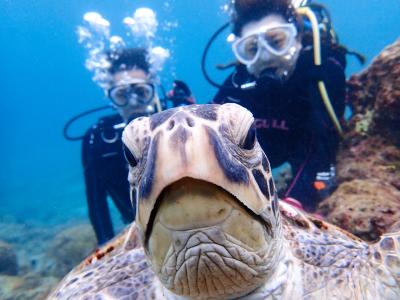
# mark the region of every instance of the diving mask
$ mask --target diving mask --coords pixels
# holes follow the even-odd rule
[[[250,74],[260,77],[262,73],[270,73],[270,76],[283,79],[288,77],[293,70],[299,53],[299,43],[297,43],[297,30],[295,24],[288,24],[272,25],[265,26],[242,37],[233,42],[232,47],[234,53],[239,62],[245,65]]]
[[[275,56],[282,56],[288,53],[291,47],[293,47],[296,41],[297,30],[294,24],[283,24],[278,26],[272,26],[264,27],[259,31],[238,39],[232,44],[233,51],[237,59],[242,63],[246,65],[254,64],[259,58],[263,49],[268,51],[271,54]]]
[[[112,88],[108,91],[108,95],[111,100],[116,106],[121,107],[127,106],[129,104],[133,106],[137,106],[148,105],[153,100],[155,93],[155,89],[154,85],[146,82],[140,82],[138,83],[133,83],[116,86]]]

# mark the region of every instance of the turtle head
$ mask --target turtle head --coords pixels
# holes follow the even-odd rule
[[[269,163],[257,141],[253,116],[249,111],[236,104],[218,105],[195,105],[171,109],[152,116],[139,118],[131,122],[124,131],[123,136],[126,157],[130,165],[129,180],[131,185],[132,199],[137,205],[136,223],[139,229],[144,247],[153,269],[163,285],[174,294],[195,299],[230,299],[245,295],[256,289],[272,275],[278,262],[280,234],[278,203]]]

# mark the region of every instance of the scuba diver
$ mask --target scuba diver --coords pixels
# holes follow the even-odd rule
[[[175,105],[191,103],[195,100],[188,86],[182,81],[176,80],[171,91],[160,101],[156,88],[154,75],[151,75],[148,59],[148,51],[143,48],[124,48],[116,51],[108,52],[106,56],[109,64],[107,74],[110,80],[105,91],[112,104],[87,111],[72,118],[64,127],[64,137],[69,140],[82,140],[82,160],[86,190],[86,196],[90,220],[100,246],[115,236],[107,199],[110,196],[121,215],[124,223],[131,223],[135,217],[135,203],[130,200],[129,184],[127,179],[128,173],[128,166],[125,158],[121,139],[123,130],[130,121],[141,116],[147,116],[153,113],[158,112],[165,108],[161,103],[167,104],[168,100]],[[110,108],[115,109],[118,113],[100,118],[83,136],[73,137],[68,132],[70,125],[78,119],[94,112]]]
[[[118,114],[103,117],[87,131],[83,138],[82,145],[82,160],[86,190],[86,195],[90,220],[96,234],[99,245],[103,244],[114,236],[113,227],[106,196],[110,196],[121,215],[124,223],[129,223],[133,221],[135,216],[135,203],[131,203],[130,197],[129,186],[127,179],[128,169],[124,156],[121,138],[125,125],[135,118],[153,113],[161,110],[160,104],[153,80],[149,74],[149,64],[147,60],[147,50],[140,48],[126,48],[118,51],[117,55],[111,52],[107,54],[110,65],[108,72],[112,79],[107,94]]]
[[[330,27],[325,9],[318,5],[295,8],[289,0],[234,0],[231,20],[233,37],[232,50],[237,60],[235,69],[223,83],[212,102],[220,104],[230,102],[237,103],[247,108],[253,113],[259,141],[274,169],[287,161],[292,167],[293,179],[284,197],[288,202],[295,203],[299,201],[305,210],[314,211],[318,202],[335,190],[335,159],[342,131],[341,124],[345,107],[345,71],[347,50],[338,44]]]
[[[176,80],[171,91],[167,94],[161,84],[158,73],[162,71],[164,63],[169,57],[169,50],[153,44],[152,40],[155,36],[158,24],[155,12],[145,6],[135,10],[132,17],[125,17],[123,22],[132,32],[128,35],[136,38],[135,44],[143,47],[129,47],[130,42],[117,35],[111,35],[110,22],[97,12],[90,11],[83,15],[83,25],[77,27],[78,41],[87,51],[88,55],[84,66],[93,73],[92,79],[102,88],[109,99],[109,104],[80,113],[69,120],[64,126],[63,134],[66,139],[72,141],[82,141],[82,160],[89,216],[99,244],[102,245],[114,236],[113,226],[108,203],[109,196],[122,216],[123,223],[130,223],[135,219],[136,202],[130,198],[130,189],[128,181],[128,168],[121,138],[125,126],[133,119],[159,112],[172,105],[182,105],[195,101],[189,88],[184,82]],[[101,118],[83,135],[75,136],[69,135],[69,129],[73,123],[85,116],[106,109],[113,109],[116,113]],[[158,98],[157,87],[163,95],[162,99]]]

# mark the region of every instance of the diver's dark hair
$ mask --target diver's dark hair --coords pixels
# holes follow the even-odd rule
[[[147,59],[148,51],[143,48],[125,48],[120,50],[114,51],[109,51],[106,53],[108,61],[112,64],[111,65],[108,70],[109,73],[113,75],[114,74],[121,71],[130,70],[135,68],[140,69],[148,73],[150,66]]]
[[[286,21],[292,22],[296,20],[296,13],[294,8],[292,5],[290,0],[234,0],[234,11],[232,17],[233,28],[232,32],[237,36],[239,36],[241,32],[243,27],[249,22],[258,21],[264,17],[270,14],[277,14],[282,16]]]

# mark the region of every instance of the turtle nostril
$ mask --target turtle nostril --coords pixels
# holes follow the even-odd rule
[[[171,120],[168,125],[167,130],[172,130],[173,129],[175,125],[175,121],[173,120]]]
[[[193,119],[188,117],[187,116],[186,121],[189,127],[194,127],[195,123]]]

